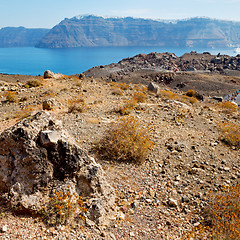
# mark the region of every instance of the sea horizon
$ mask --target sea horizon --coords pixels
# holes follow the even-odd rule
[[[149,46],[137,47],[88,47],[74,48],[52,49],[30,47],[10,48],[0,48],[0,73],[5,74],[10,74],[31,75],[35,76],[44,74],[44,71],[49,70],[67,75],[72,75],[81,73],[93,67],[101,65],[107,65],[112,63],[116,63],[125,58],[132,57],[138,54],[143,53],[147,54],[153,52],[167,52],[176,54],[179,57],[188,52],[195,51],[199,53],[205,52],[209,52],[214,55],[219,53],[234,56],[238,54],[234,52],[234,48],[219,49],[187,48],[177,48]]]

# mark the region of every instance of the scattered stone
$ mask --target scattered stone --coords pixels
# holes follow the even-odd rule
[[[177,200],[173,199],[174,198],[169,198],[168,203],[169,206],[172,207],[178,207],[178,205]]]
[[[148,86],[148,90],[157,94],[158,94],[159,90],[159,86],[155,83],[154,82],[150,82]]]
[[[8,231],[8,227],[5,225],[4,225],[0,227],[0,232],[2,233],[6,233]]]
[[[79,79],[81,80],[85,78],[85,76],[82,72],[80,75],[79,73]]]
[[[130,237],[134,237],[135,236],[134,232],[131,232],[129,233]]]
[[[58,107],[60,107],[60,103],[53,98],[49,98],[51,99],[44,100],[42,104],[43,106],[43,110],[52,110]]]
[[[125,219],[125,214],[123,212],[119,212],[117,216],[118,219],[123,220]]]
[[[224,167],[223,170],[228,172],[229,170],[230,172],[230,168],[228,167]]]

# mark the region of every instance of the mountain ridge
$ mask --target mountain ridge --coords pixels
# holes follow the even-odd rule
[[[187,19],[173,20],[154,19],[146,18],[120,17],[108,17],[93,15],[80,15],[72,18],[66,18],[56,25],[51,29],[39,28],[11,27],[5,27],[0,30],[0,47],[28,47],[51,48],[97,47],[114,46],[149,46],[172,47],[191,47],[214,48],[240,47],[240,22],[227,20],[221,20],[204,17],[196,17]]]
[[[20,26],[22,27],[5,27],[0,29],[0,47],[4,48],[7,47],[34,47],[37,43],[49,30],[50,29],[38,28],[27,28]]]
[[[85,16],[77,16],[70,19],[66,18],[50,30],[38,43],[35,47],[46,48],[57,48],[80,47],[117,46],[140,46],[197,47],[203,47],[218,48],[234,46],[239,46],[240,42],[240,22],[237,22],[197,17],[195,18],[179,20],[175,22],[167,22],[159,20],[129,17],[119,18],[113,17],[105,18],[100,16],[90,15]]]

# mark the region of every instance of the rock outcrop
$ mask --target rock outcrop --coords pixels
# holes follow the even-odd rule
[[[106,181],[104,176],[104,172],[100,165],[95,162],[94,158],[88,156],[86,152],[81,149],[63,128],[60,121],[55,120],[48,112],[41,111],[36,114],[19,122],[12,127],[4,131],[0,136],[0,191],[4,199],[9,201],[14,208],[25,210],[38,210],[45,206],[49,203],[49,198],[54,191],[59,191],[66,192],[67,190],[74,194],[81,196],[88,196],[86,218],[100,225],[105,224],[112,209],[115,199],[114,191]]]
[[[229,71],[240,71],[240,55],[234,56],[236,57],[225,55],[212,55],[208,53],[198,53],[193,51],[189,53],[185,53],[182,57],[177,57],[174,53],[170,53],[166,52],[162,53],[153,52],[148,54],[139,54],[135,56],[123,59],[117,63],[113,63],[108,65],[94,67],[84,72],[86,77],[99,77],[103,76],[108,78],[110,80],[119,81],[123,77],[129,74],[140,71],[146,70],[156,72],[153,74],[142,74],[142,77],[151,81],[168,84],[172,82],[175,78],[175,72],[193,70],[190,72],[213,72],[223,74],[225,74]],[[216,61],[215,62],[216,58],[222,61]]]
[[[60,78],[64,78],[65,76],[63,74],[59,73],[55,73],[49,70],[46,70],[44,73],[44,77],[45,79],[52,78],[56,78],[54,79]]]

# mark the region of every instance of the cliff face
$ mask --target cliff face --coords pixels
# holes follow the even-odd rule
[[[50,29],[29,29],[22,27],[8,27],[0,29],[0,47],[32,47],[36,45],[40,40],[49,30]]]
[[[103,46],[160,46],[181,47],[185,47],[189,46],[194,47],[227,47],[232,45],[237,46],[240,42],[240,22],[223,21],[204,18],[195,18],[187,20],[178,21],[174,23],[170,23],[147,19],[138,19],[129,17],[125,18],[106,18],[89,15],[84,17],[75,17],[70,19],[66,19],[61,22],[52,29],[38,42],[37,47],[48,48],[88,47]]]

